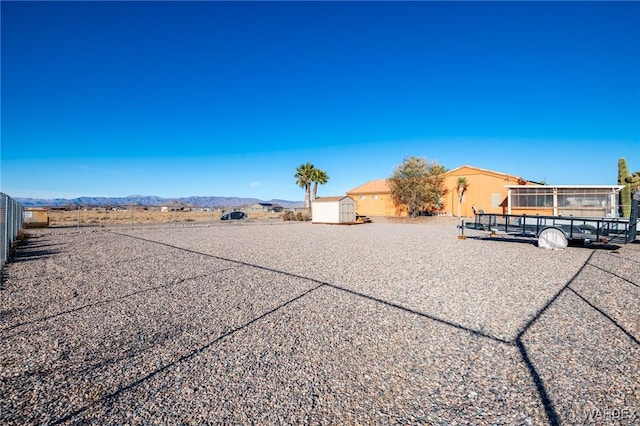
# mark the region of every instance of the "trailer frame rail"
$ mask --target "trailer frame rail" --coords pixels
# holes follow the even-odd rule
[[[489,213],[479,213],[475,215],[475,221],[464,224],[460,228],[488,231],[493,235],[501,234],[519,237],[537,238],[540,244],[542,239],[551,238],[560,249],[570,244],[592,244],[596,243],[615,244],[625,244],[635,241],[637,237],[638,219],[638,200],[633,200],[630,218],[587,217],[562,216],[497,214]]]

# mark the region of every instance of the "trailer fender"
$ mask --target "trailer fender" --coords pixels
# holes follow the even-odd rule
[[[542,229],[538,235],[538,247],[550,249],[565,249],[568,245],[568,239],[564,231],[556,227],[551,226]]]

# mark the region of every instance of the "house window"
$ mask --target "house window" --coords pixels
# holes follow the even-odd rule
[[[548,187],[541,188],[518,188],[512,193],[511,202],[513,208],[551,208],[553,205],[553,189]]]
[[[605,189],[584,189],[560,188],[558,191],[558,207],[571,207],[596,208],[609,207],[609,190]]]
[[[372,199],[376,200],[379,199],[379,195],[374,195],[373,194]]]
[[[366,199],[366,196],[365,195],[361,195],[358,197],[361,201],[362,200]]]

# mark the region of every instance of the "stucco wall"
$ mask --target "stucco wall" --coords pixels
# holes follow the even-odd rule
[[[473,216],[472,206],[475,205],[477,210],[482,210],[486,213],[507,214],[507,195],[508,191],[505,185],[514,185],[519,184],[518,177],[491,172],[469,167],[462,167],[448,172],[444,181],[444,185],[448,192],[444,198],[444,211],[449,215],[458,216],[458,206],[460,205],[460,216],[469,217]],[[459,177],[465,177],[469,185],[464,195],[463,202],[460,204],[457,187]],[[525,185],[538,185],[526,181]]]
[[[372,194],[368,193],[364,194],[352,193],[346,193],[356,201],[356,212],[361,215],[370,216],[406,216],[407,214],[405,209],[403,209],[398,213],[389,193],[380,193]]]
[[[453,216],[458,216],[458,205],[460,204],[460,216],[473,217],[472,205],[478,210],[482,210],[486,213],[506,214],[508,209],[507,202],[508,191],[505,185],[539,185],[536,183],[526,182],[515,176],[469,166],[463,166],[445,173],[444,187],[448,191],[442,199],[443,205],[442,213]],[[358,214],[370,216],[407,216],[406,208],[397,209],[392,200],[388,189],[382,190],[382,185],[376,184],[380,192],[362,191],[350,191],[346,193],[356,201],[356,210]],[[459,202],[457,183],[459,177],[465,177],[469,185],[461,205]],[[545,210],[537,214],[548,214]],[[537,213],[529,211],[532,215]],[[363,189],[369,185],[365,184]]]

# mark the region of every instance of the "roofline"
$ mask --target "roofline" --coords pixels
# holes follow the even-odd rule
[[[382,178],[380,179],[374,179],[370,180],[365,183],[346,192],[347,196],[349,194],[378,194],[381,192],[379,191],[358,191],[354,192],[354,190],[356,190],[361,187],[363,187],[373,182],[383,181],[387,181],[388,183],[389,178]]]
[[[571,188],[580,189],[616,189],[620,190],[625,187],[622,185],[550,185],[542,185],[543,188],[552,188],[573,189]],[[505,185],[505,187],[509,189],[516,188],[527,188],[526,186],[520,185]]]
[[[340,201],[344,199],[348,198],[355,202],[350,196],[346,195],[341,195],[339,196],[327,196],[319,197],[314,200],[311,201],[314,202],[331,202]]]
[[[452,174],[457,171],[463,168],[469,168],[477,170],[485,173],[502,176],[506,177],[515,178],[520,181],[524,181],[538,184],[538,182],[531,181],[516,175],[512,174],[505,173],[493,170],[486,169],[474,166],[468,165],[463,165],[458,167],[457,167],[444,173],[445,175]]]

